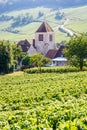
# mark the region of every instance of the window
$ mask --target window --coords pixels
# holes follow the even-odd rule
[[[53,39],[52,35],[49,35],[49,41],[52,41]]]
[[[43,35],[41,33],[39,36],[39,41],[43,41]]]
[[[55,61],[53,61],[53,64],[55,64]]]

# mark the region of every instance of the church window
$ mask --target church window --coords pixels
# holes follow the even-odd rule
[[[39,34],[39,41],[43,41],[43,34]]]
[[[53,39],[52,35],[49,35],[49,41],[53,41]]]

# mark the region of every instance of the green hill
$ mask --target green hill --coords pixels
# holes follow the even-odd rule
[[[7,13],[1,14],[0,17],[0,39],[3,39],[13,41],[18,41],[24,39],[30,39],[34,38],[35,32],[41,23],[42,21],[46,20],[51,26],[54,30],[56,35],[55,38],[56,38],[56,42],[65,41],[63,40],[68,40],[69,38],[66,33],[64,33],[58,30],[58,27],[63,24],[66,20],[67,18],[68,20],[68,21],[65,26],[71,30],[72,30],[78,33],[85,32],[87,31],[87,13],[87,6],[82,6],[84,7],[71,8],[59,10],[54,10],[50,8],[38,7],[39,8],[26,9],[22,10],[14,11]]]
[[[73,10],[73,8],[69,9],[65,9],[64,11],[67,17],[70,19],[68,25],[67,23],[67,27],[71,28],[72,29],[77,32],[82,33],[83,32],[87,32],[87,12],[86,14],[87,10],[87,6],[83,6],[83,7],[74,8]]]

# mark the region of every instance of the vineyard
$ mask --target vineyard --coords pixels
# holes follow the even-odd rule
[[[40,73],[34,74],[30,74],[24,73],[1,76],[0,77],[0,130],[87,130],[87,71],[83,71],[85,72],[77,72],[57,73],[46,73],[38,74]]]

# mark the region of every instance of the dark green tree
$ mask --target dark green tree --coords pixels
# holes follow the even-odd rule
[[[30,58],[27,54],[22,60],[22,65],[26,67],[29,67],[30,65]]]
[[[16,46],[18,45],[11,43],[10,43],[6,41],[0,41],[0,73],[7,73],[11,72],[15,69],[15,65],[16,67],[21,60],[21,57],[23,57],[21,48],[19,47]]]
[[[17,65],[19,61],[20,63],[21,59],[26,55],[22,52],[22,48],[21,47],[16,45],[17,44],[12,44],[12,48],[14,59],[14,61]]]
[[[13,57],[12,52],[12,45],[11,47],[9,43],[6,43],[6,41],[0,41],[0,73],[4,72],[2,73],[8,73],[10,68],[11,68],[12,64],[13,60],[12,62]]]
[[[85,34],[81,34],[81,35],[71,37],[71,38],[67,44],[67,47],[64,51],[65,56],[66,56],[70,63],[71,64],[75,66],[78,66],[80,69],[81,71],[83,69],[83,65],[84,66],[87,59],[87,36]]]

